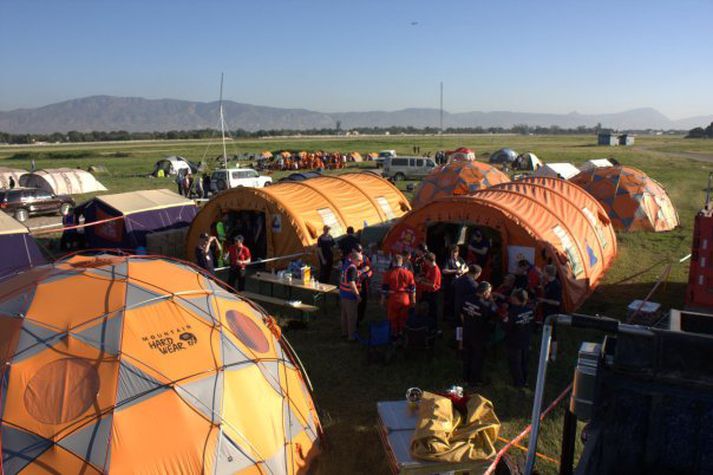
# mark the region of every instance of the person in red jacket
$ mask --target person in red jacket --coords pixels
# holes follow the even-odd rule
[[[409,308],[415,304],[415,282],[413,273],[403,266],[403,256],[398,254],[394,258],[393,266],[384,276],[382,286],[382,296],[381,301],[382,307],[386,302],[387,312],[387,317],[390,323],[393,336],[399,336],[403,331],[407,322]]]
[[[230,264],[228,282],[230,286],[235,288],[239,291],[243,291],[245,289],[246,267],[251,261],[251,253],[247,246],[244,245],[244,239],[242,235],[237,235],[234,239],[234,244],[228,247],[228,251]],[[237,279],[237,287],[235,287],[236,281]]]
[[[418,301],[428,302],[429,306],[429,317],[435,320],[437,319],[438,305],[438,297],[441,286],[441,272],[436,262],[436,257],[434,253],[429,252],[424,255],[422,271],[417,281]]]

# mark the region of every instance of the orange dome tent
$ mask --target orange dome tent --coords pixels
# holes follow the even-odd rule
[[[240,219],[262,224],[254,227],[261,230],[259,239],[249,242],[250,232],[245,238],[254,258],[260,257],[265,258],[306,253],[315,245],[324,225],[329,225],[333,236],[338,237],[346,233],[347,227],[352,226],[357,232],[366,226],[387,222],[400,217],[410,209],[407,199],[392,183],[372,173],[347,173],[336,176],[321,176],[301,181],[285,181],[263,188],[240,187],[226,191],[207,202],[196,216],[188,232],[187,241],[187,256],[193,256],[200,234],[206,232],[210,233],[215,223],[223,220],[229,238],[238,232]]]
[[[570,180],[583,188],[601,203],[611,219],[615,229],[626,231],[653,231],[658,232],[672,230],[679,225],[678,215],[670,199],[662,185],[649,177],[643,172],[635,168],[623,166],[594,168],[583,171]]]
[[[76,256],[57,263],[33,269],[4,282],[0,294],[0,356],[4,371],[2,390],[2,468],[5,473],[158,473],[304,473],[318,450],[319,421],[302,372],[268,316],[252,303],[223,290],[217,282],[184,264],[163,259],[103,255],[91,257]]]
[[[521,258],[541,266],[550,262],[557,266],[563,289],[563,308],[570,312],[582,304],[601,280],[616,256],[616,238],[606,215],[581,190],[561,184],[561,180],[549,178],[552,182],[538,181],[517,181],[478,191],[471,195],[443,197],[413,210],[398,221],[384,238],[383,247],[386,252],[393,253],[409,250],[433,237],[432,233],[444,224],[457,227],[456,236],[474,228],[484,229],[489,236],[494,236],[500,257],[498,265],[501,270],[512,272]]]
[[[417,208],[439,198],[443,197],[470,194],[478,190],[510,181],[507,175],[489,164],[475,161],[451,161],[447,165],[439,166],[432,171],[423,179],[414,193],[412,201],[412,207]]]

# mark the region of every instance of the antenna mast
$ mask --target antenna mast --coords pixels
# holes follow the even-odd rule
[[[442,136],[443,132],[443,81],[441,81],[440,84],[440,133]]]
[[[221,73],[220,92],[220,101],[219,110],[221,130],[222,137],[223,159],[224,168],[226,169],[228,168],[227,159],[227,155],[225,137],[225,127],[223,109],[223,73]]]

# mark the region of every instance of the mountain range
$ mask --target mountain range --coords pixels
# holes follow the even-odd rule
[[[171,99],[148,99],[132,97],[92,96],[52,104],[37,108],[0,111],[0,131],[11,133],[44,133],[76,131],[109,131],[124,130],[132,132],[141,132],[219,128],[219,103],[190,101]],[[376,111],[327,113],[303,109],[276,108],[224,101],[224,115],[228,129],[243,129],[248,131],[289,129],[296,130],[335,128],[338,121],[343,130],[358,127],[414,126],[418,128],[439,126],[440,110],[433,108],[411,108],[394,111]],[[532,126],[557,126],[562,128],[591,127],[601,123],[602,127],[620,130],[669,129],[685,130],[713,123],[713,115],[672,120],[653,108],[640,108],[622,112],[602,114],[581,114],[574,112],[566,114],[511,112],[507,111],[443,113],[443,127],[510,127],[520,124]]]

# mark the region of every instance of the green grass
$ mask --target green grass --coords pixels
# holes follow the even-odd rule
[[[474,149],[480,159],[505,145],[520,151],[531,150],[546,162],[566,161],[578,164],[590,158],[614,157],[624,164],[642,169],[666,187],[679,213],[682,225],[679,229],[666,233],[618,234],[619,256],[601,286],[583,307],[582,311],[624,318],[628,302],[647,294],[663,270],[662,265],[632,279],[617,283],[662,260],[674,261],[690,252],[693,217],[703,203],[707,173],[713,169],[713,164],[681,157],[679,153],[688,152],[713,155],[713,141],[686,140],[680,137],[638,137],[635,147],[599,147],[592,136],[530,136],[485,135],[473,136],[302,138],[232,141],[228,148],[229,154],[281,149],[330,150],[368,152],[395,148],[399,154],[410,154],[414,145],[420,146],[422,152],[466,146]],[[402,399],[406,388],[413,386],[438,390],[460,381],[460,364],[449,344],[450,335],[440,341],[435,358],[406,361],[402,356],[388,366],[365,365],[363,349],[339,339],[338,314],[333,303],[328,306],[327,313],[307,328],[287,332],[315,385],[315,399],[321,413],[328,445],[318,464],[316,473],[387,473],[383,451],[374,429],[377,400]],[[195,160],[221,154],[216,140],[210,147],[207,141],[165,141],[128,143],[0,147],[0,166],[28,168],[33,157],[39,167],[106,165],[111,175],[98,177],[113,192],[162,187],[173,188],[173,180],[148,178],[154,162],[163,156],[177,154]],[[520,393],[510,388],[502,347],[489,354],[487,373],[493,383],[481,389],[483,395],[492,400],[503,424],[502,435],[510,439],[528,423],[533,392]],[[570,382],[580,341],[601,341],[601,335],[569,330],[562,332],[560,357],[549,371],[546,400],[550,401]],[[682,306],[689,264],[673,264],[670,280],[651,297],[668,308]],[[543,425],[539,448],[545,454],[558,458],[562,410],[557,410]],[[542,473],[556,473],[556,467],[545,462],[537,462]],[[373,303],[368,314],[375,318],[382,317],[383,311]],[[534,365],[537,353],[533,350],[530,361]],[[408,183],[403,182],[398,185],[404,190]]]

